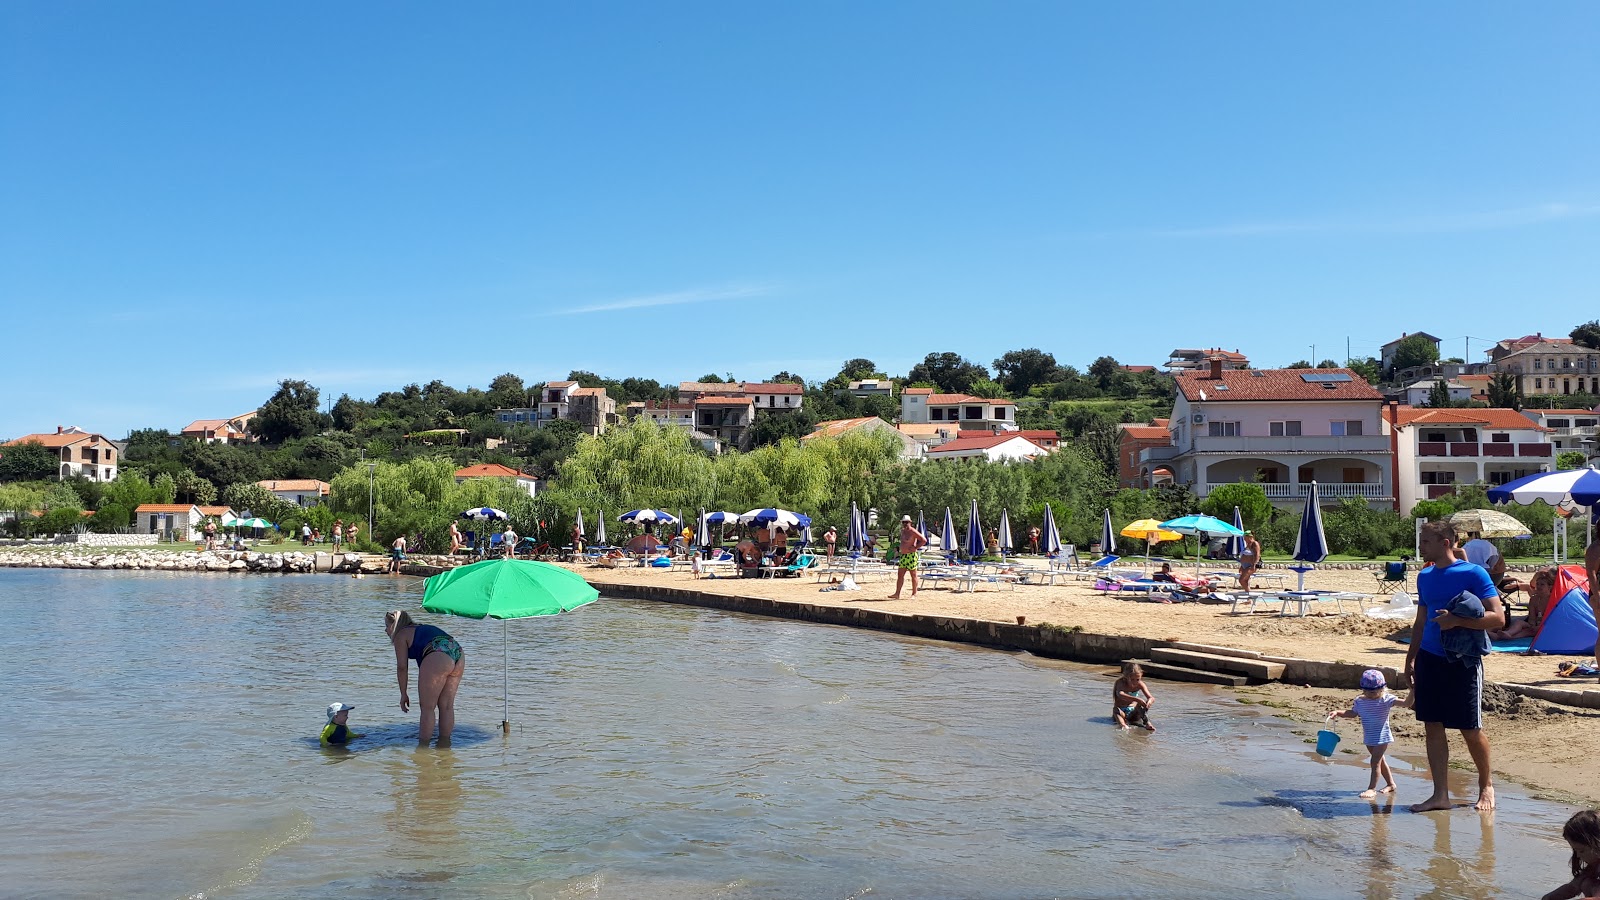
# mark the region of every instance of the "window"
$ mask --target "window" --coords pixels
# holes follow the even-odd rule
[[[1546,426],[1553,428],[1564,428],[1571,427],[1570,420],[1563,418],[1553,418],[1546,421]]]
[[[1571,358],[1563,357],[1561,360],[1561,368],[1565,370],[1571,368]]]
[[[998,406],[994,408],[994,418],[997,420],[1004,420],[1006,417],[1006,408],[1002,406]]]
[[[1359,467],[1348,467],[1342,469],[1343,484],[1359,484],[1366,483],[1366,471]]]
[[[1269,435],[1277,437],[1288,436],[1301,436],[1301,422],[1297,420],[1290,420],[1288,421],[1274,421],[1269,423]]]
[[[1491,443],[1509,443],[1512,437],[1507,433],[1496,433],[1491,435]]]
[[[1534,369],[1537,371],[1543,371],[1543,359],[1534,359]]]
[[[932,408],[930,416],[932,421],[944,421],[944,410],[939,408]]]
[[[1534,378],[1534,388],[1539,389],[1543,387],[1543,382],[1542,378]]]
[[[965,410],[965,418],[969,420],[982,420],[982,407],[978,406],[968,406],[964,408]]]
[[[1361,436],[1364,432],[1364,424],[1362,420],[1330,421],[1330,434],[1334,436]]]
[[[1421,483],[1425,485],[1442,484],[1453,484],[1456,480],[1456,476],[1454,472],[1444,471],[1425,471],[1420,473],[1421,477]]]
[[[1226,421],[1222,422],[1217,421],[1208,422],[1208,437],[1237,437],[1239,432],[1237,422]]]

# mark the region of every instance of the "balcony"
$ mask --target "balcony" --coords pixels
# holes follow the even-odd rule
[[[1256,454],[1289,453],[1387,454],[1389,450],[1389,438],[1381,435],[1336,436],[1332,435],[1264,436],[1217,437],[1203,436],[1194,438],[1194,450],[1198,453]]]
[[[1391,496],[1385,485],[1378,483],[1319,483],[1317,486],[1320,500],[1325,501],[1356,497],[1368,499],[1386,499]],[[1309,496],[1311,485],[1307,483],[1294,484],[1276,483],[1260,484],[1269,500],[1304,500]]]
[[[1146,448],[1140,451],[1138,459],[1142,463],[1152,463],[1169,461],[1179,455],[1178,448],[1170,446]]]
[[[1461,442],[1418,442],[1418,456],[1425,457],[1475,458],[1480,457],[1547,457],[1552,456],[1552,444],[1532,442],[1516,443],[1498,442],[1484,443],[1460,441]]]

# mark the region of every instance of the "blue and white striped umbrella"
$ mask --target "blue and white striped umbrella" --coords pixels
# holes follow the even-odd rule
[[[1552,506],[1569,499],[1578,506],[1600,506],[1600,470],[1592,467],[1537,474],[1514,480],[1488,491],[1488,500],[1498,504],[1512,502],[1520,504],[1531,504],[1539,499]]]
[[[1002,557],[1006,554],[1014,551],[1014,544],[1008,509],[1003,508],[997,536],[1002,555]]]
[[[700,513],[696,537],[696,545],[703,547],[709,547],[712,543],[709,518],[702,507]]]
[[[858,510],[856,502],[852,501],[851,506],[845,546],[850,553],[859,553],[863,548],[865,540],[865,534],[864,521]]]
[[[919,508],[916,524],[917,531],[925,537],[928,535],[925,523],[923,512]]]
[[[708,523],[719,525],[732,522],[736,523],[740,514],[728,511],[715,511],[705,515]]]
[[[738,516],[737,520],[739,524],[746,525],[776,526],[787,528],[794,528],[810,524],[811,520],[809,516],[787,510],[774,508],[764,508],[749,511]]]
[[[640,524],[660,523],[665,524],[675,524],[680,520],[667,511],[653,509],[642,509],[626,512],[618,517],[618,521]]]
[[[947,505],[940,542],[940,549],[947,554],[954,554],[958,548],[951,509]]]
[[[1103,554],[1113,556],[1116,552],[1116,533],[1113,528],[1110,511],[1107,507],[1104,511],[1101,540],[1101,549]]]
[[[964,548],[970,559],[975,560],[985,554],[986,550],[978,506],[978,501],[974,499],[971,504]]]
[[[1244,549],[1244,538],[1241,534],[1228,537],[1227,548],[1229,555],[1235,558],[1241,555]],[[1236,505],[1234,510],[1233,523],[1242,533],[1244,529],[1240,508]]]
[[[461,514],[461,518],[483,521],[500,521],[508,518],[506,513],[498,509],[487,507],[480,507],[465,511]]]
[[[1049,557],[1054,557],[1060,554],[1062,547],[1059,531],[1054,518],[1051,505],[1047,503],[1045,507],[1045,512],[1040,541],[1042,551]]]

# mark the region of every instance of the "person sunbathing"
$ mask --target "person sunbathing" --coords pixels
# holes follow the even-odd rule
[[[1488,632],[1491,641],[1506,641],[1537,636],[1555,583],[1555,568],[1544,568],[1536,572],[1528,584],[1528,611],[1525,617],[1509,617],[1505,628]]]

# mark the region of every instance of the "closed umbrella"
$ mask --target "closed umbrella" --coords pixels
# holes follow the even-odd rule
[[[703,508],[701,508],[695,540],[697,545],[703,548],[711,546],[711,533],[710,528],[711,524],[708,517]]]
[[[595,535],[595,543],[599,546],[607,546],[606,524],[602,510],[597,510],[597,523]]]
[[[975,568],[979,559],[985,552],[985,546],[978,506],[978,501],[974,499],[971,504],[964,548],[968,556],[968,562],[967,585],[969,589],[974,588]]]
[[[949,555],[953,555],[957,550],[957,546],[951,509],[947,506],[940,543],[940,550]]]
[[[863,548],[865,539],[865,532],[863,520],[854,501],[852,501],[850,510],[849,521],[846,537],[846,548],[850,553],[859,555]]]
[[[1244,549],[1244,536],[1242,535],[1229,536],[1227,543],[1227,551],[1232,558],[1237,559],[1242,553]],[[1234,509],[1233,525],[1242,531],[1244,530],[1240,508],[1236,505]]]
[[[928,534],[925,523],[924,514],[919,508],[916,524],[917,531],[926,538]]]
[[[503,731],[509,732],[509,656],[506,620],[558,614],[597,600],[598,592],[576,573],[559,566],[530,560],[495,559],[455,568],[427,579],[421,607],[431,612],[475,619],[496,618],[503,622],[503,653],[505,662]]]
[[[577,551],[577,546],[583,540],[586,531],[584,523],[582,509],[578,508],[576,515],[575,525],[577,534],[577,541],[575,542],[574,551]]]
[[[1160,528],[1177,533],[1197,536],[1198,542],[1204,542],[1206,535],[1219,536],[1243,536],[1243,530],[1229,523],[1208,515],[1193,514],[1161,522]],[[1200,555],[1197,548],[1195,563],[1196,578],[1199,579]]]
[[[1002,558],[1008,553],[1014,551],[1014,545],[1008,509],[1003,508],[997,535],[1001,552]]]
[[[1102,528],[1101,543],[1102,553],[1106,555],[1112,555],[1116,554],[1115,538],[1110,511],[1107,507],[1104,511]]]
[[[1314,569],[1314,564],[1324,560],[1328,554],[1320,506],[1318,484],[1312,481],[1297,536],[1292,559],[1308,564],[1294,568],[1299,576],[1297,590],[1304,590],[1304,578],[1306,572]]]
[[[1047,557],[1053,558],[1059,555],[1062,548],[1059,531],[1055,522],[1051,505],[1047,503],[1045,507],[1044,519],[1041,531],[1041,549]]]

